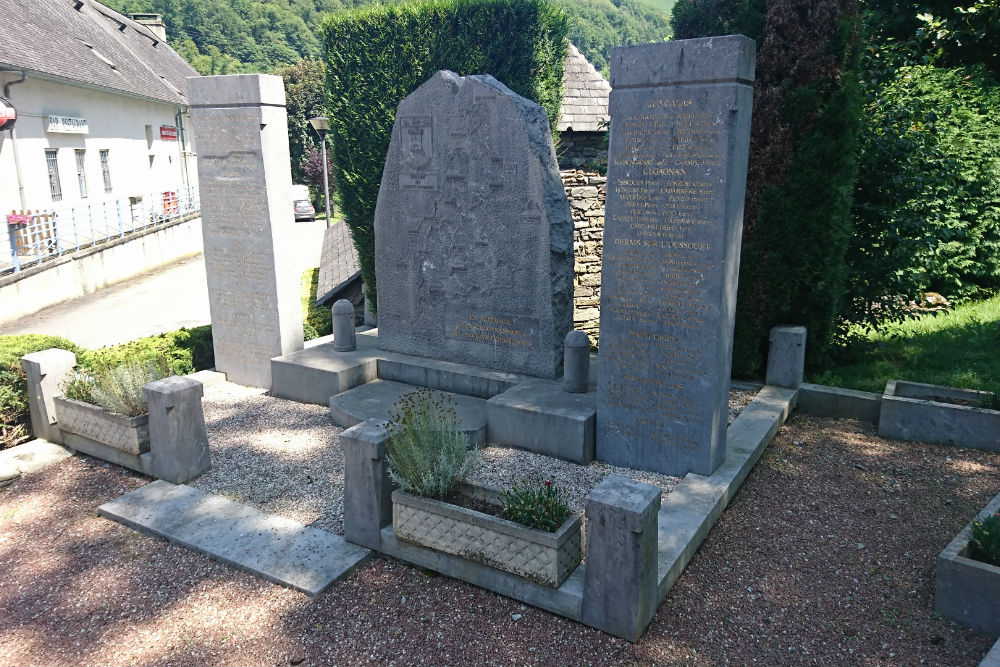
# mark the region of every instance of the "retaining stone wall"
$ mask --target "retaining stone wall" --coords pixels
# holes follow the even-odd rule
[[[562,169],[560,173],[571,207],[574,224],[575,277],[574,282],[574,328],[586,331],[593,345],[598,342],[600,287],[607,177],[595,171],[580,168]]]

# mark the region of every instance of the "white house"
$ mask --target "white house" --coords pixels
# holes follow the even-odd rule
[[[92,0],[0,0],[0,93],[16,109],[17,119],[12,129],[0,132],[0,215],[15,210],[45,210],[94,204],[142,196],[158,200],[196,188],[197,176],[187,106],[185,78],[198,73],[165,43],[163,25],[143,25]]]

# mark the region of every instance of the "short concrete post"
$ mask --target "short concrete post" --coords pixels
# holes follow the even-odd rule
[[[201,400],[203,393],[203,384],[197,380],[187,377],[174,376],[148,383],[142,388],[149,407],[149,419],[151,474],[157,478],[177,484],[186,483],[211,469],[211,463],[208,440]]]
[[[657,516],[661,501],[659,488],[614,475],[609,475],[587,496],[585,507],[587,523],[586,552],[586,566],[583,601],[583,623],[633,642],[637,641],[656,611],[658,599],[657,558]]]
[[[62,434],[58,427],[54,401],[54,397],[62,395],[61,384],[77,363],[75,354],[66,350],[52,348],[47,350],[26,354],[21,359],[21,365],[27,377],[27,393],[32,430],[36,437],[58,444],[63,444]]]
[[[355,318],[355,309],[352,303],[344,298],[334,303],[332,307],[332,327],[334,338],[334,350],[339,351],[354,351],[356,347]]]
[[[563,390],[570,393],[586,393],[589,387],[590,342],[586,332],[579,330],[572,330],[565,336],[564,347]]]
[[[770,343],[766,371],[766,384],[776,386],[796,389],[803,383],[807,329],[802,326],[778,326],[771,329],[769,339]]]
[[[344,537],[349,542],[378,550],[381,545],[381,529],[392,522],[392,506],[391,495],[393,487],[388,476],[384,444],[389,438],[385,420],[370,419],[346,430],[341,434],[340,441],[345,457],[344,484]]]

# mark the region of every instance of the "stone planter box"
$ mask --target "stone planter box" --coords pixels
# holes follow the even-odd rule
[[[91,404],[58,396],[54,398],[58,426],[60,430],[78,435],[134,455],[138,455],[149,451],[150,441],[148,421],[148,414],[131,417],[115,414]]]
[[[988,396],[987,392],[951,388],[934,385],[896,380],[889,380],[882,398],[879,425],[879,435],[884,437],[976,448],[991,451],[1000,451],[1000,411],[974,406]],[[964,401],[972,405],[963,405],[946,402],[950,401]]]
[[[971,525],[971,521],[938,556],[936,566],[935,611],[945,617],[988,636],[995,637],[1000,635],[1000,567],[995,566],[968,558]],[[996,495],[979,516],[984,517],[1000,511],[1000,495]]]
[[[396,538],[446,553],[460,556],[547,586],[558,587],[580,563],[582,550],[582,518],[578,515],[572,516],[554,533],[531,529],[511,521],[440,501],[424,498],[398,490],[392,493],[393,515],[393,532]],[[458,492],[474,498],[485,498],[488,503],[499,505],[499,494],[496,490],[470,485],[462,485]]]

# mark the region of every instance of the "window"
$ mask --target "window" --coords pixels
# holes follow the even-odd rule
[[[112,192],[112,186],[109,163],[109,149],[104,149],[99,151],[101,169],[103,178],[105,194]]]
[[[58,168],[57,153],[57,149],[46,149],[45,153],[51,194],[53,202],[62,201],[62,192]]]
[[[82,198],[86,198],[88,195],[85,171],[85,150],[81,149],[76,149],[75,154],[80,196]]]

